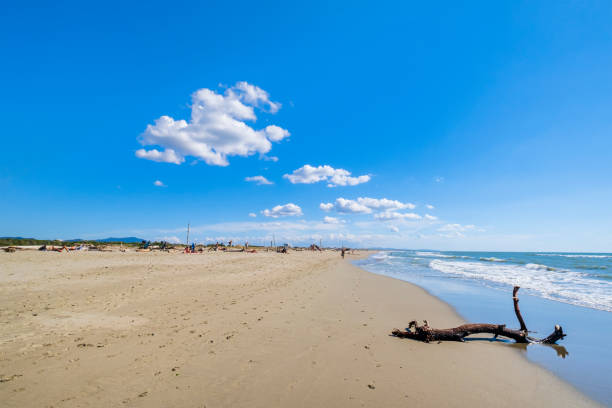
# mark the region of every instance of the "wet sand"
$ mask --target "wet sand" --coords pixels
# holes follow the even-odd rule
[[[159,253],[45,253],[26,251],[0,255],[0,402],[7,407],[62,407],[93,406],[191,407],[350,406],[391,407],[412,405],[429,407],[498,406],[592,406],[596,404],[547,371],[527,361],[515,348],[488,342],[426,344],[389,337],[391,328],[405,326],[409,320],[426,318],[436,328],[461,324],[461,318],[447,305],[414,285],[363,271],[347,262],[336,253],[293,252],[287,255],[272,253],[209,253],[192,255]]]

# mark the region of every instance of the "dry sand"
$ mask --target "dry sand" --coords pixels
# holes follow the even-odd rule
[[[391,328],[401,327],[414,318],[427,318],[432,326],[443,327],[462,323],[452,308],[413,285],[366,272],[340,259],[337,253],[208,253],[200,255],[153,253],[42,253],[29,251],[0,255],[0,400],[3,407],[106,407],[127,406],[154,407],[375,407],[556,406],[595,406],[593,402],[545,370],[528,362],[515,347],[485,342],[426,344],[389,337]]]

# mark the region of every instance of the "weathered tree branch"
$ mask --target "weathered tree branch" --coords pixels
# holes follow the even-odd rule
[[[519,307],[518,303],[519,301],[517,294],[517,293],[520,288],[519,286],[514,286],[513,291],[513,300],[515,313],[520,325],[520,330],[526,332],[528,332],[526,325],[522,317]]]
[[[519,343],[530,343],[553,344],[565,337],[561,326],[556,325],[554,331],[550,335],[543,339],[539,339],[528,336],[528,330],[520,312],[517,294],[519,287],[515,286],[513,290],[513,300],[515,313],[520,325],[520,330],[506,328],[506,324],[471,323],[452,328],[444,329],[436,329],[429,327],[428,323],[425,319],[423,325],[419,326],[416,320],[410,322],[407,329],[403,331],[395,329],[391,332],[394,336],[402,338],[408,338],[425,342],[438,341],[459,341],[463,342],[465,337],[474,334],[486,333],[493,334],[495,338],[502,336],[513,340]]]

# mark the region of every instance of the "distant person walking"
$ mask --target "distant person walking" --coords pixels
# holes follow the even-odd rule
[[[345,254],[345,250],[343,247],[341,250],[341,255],[344,260]]]

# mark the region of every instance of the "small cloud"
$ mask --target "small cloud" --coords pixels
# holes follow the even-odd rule
[[[433,221],[438,219],[438,217],[427,214],[425,214],[424,218],[428,220]]]
[[[380,220],[404,219],[417,220],[423,218],[419,215],[414,213],[401,213],[394,211],[386,211],[374,215],[374,218]]]
[[[440,183],[444,182],[444,177],[438,176],[433,178],[436,183]]]
[[[269,139],[276,142],[281,140],[289,136],[290,136],[290,132],[285,129],[282,128],[275,125],[270,125],[266,127],[266,133]]]
[[[463,225],[456,223],[454,224],[447,224],[437,229],[437,231],[441,233],[440,236],[449,238],[464,237],[464,232],[483,232],[486,230],[479,228],[472,224],[468,225]]]
[[[155,180],[153,184],[158,187],[167,187],[163,182],[159,180]]]
[[[432,205],[430,204],[427,204],[426,207],[427,209],[432,210],[436,208]]]
[[[255,218],[257,215],[254,213],[252,212],[248,214],[249,216],[250,217]]]
[[[246,176],[245,181],[252,182],[256,182],[257,185],[270,185],[274,183],[270,181],[265,178],[264,176],[259,175],[257,176],[247,177]]]
[[[342,198],[337,198],[334,207],[337,212],[344,213],[361,213],[368,214],[372,212],[371,208],[356,201]]]
[[[140,149],[135,152],[136,157],[153,161],[158,162],[164,162],[168,163],[181,164],[186,160],[184,158],[176,154],[175,150],[168,148],[163,151],[159,151],[156,149],[152,149],[150,150]]]
[[[278,205],[274,207],[270,210],[266,209],[260,212],[265,216],[275,218],[287,216],[299,216],[303,215],[301,208],[299,206],[292,203],[289,203],[284,205]]]
[[[341,197],[335,200],[335,203],[321,203],[320,208],[325,211],[329,211],[333,209],[340,213],[351,213],[355,214],[359,213],[364,214],[369,214],[373,212],[373,210],[384,210],[386,211],[404,209],[411,209],[415,208],[415,205],[411,203],[403,203],[399,201],[385,198],[380,199],[367,197],[360,197],[355,200],[346,199]]]
[[[274,156],[272,156],[262,155],[261,158],[262,159],[265,161],[279,162],[278,161],[278,157]]]
[[[327,212],[333,209],[334,205],[333,203],[321,203],[319,207],[320,207],[320,209]]]
[[[399,232],[399,228],[396,226],[391,225],[390,227],[389,225],[389,229],[394,232],[397,233]]]
[[[417,206],[411,203],[403,203],[397,200],[392,200],[384,198],[378,199],[366,197],[361,197],[357,199],[357,202],[366,206],[372,209],[413,209]]]
[[[474,230],[476,229],[475,225],[463,225],[456,223],[454,224],[447,224],[439,228],[438,231],[445,232],[450,232],[457,231],[462,232]]]
[[[341,224],[345,223],[345,221],[337,218],[335,217],[325,216],[324,219],[324,223],[329,224]]]
[[[322,181],[328,181],[327,187],[345,186],[354,186],[359,184],[368,182],[372,177],[369,175],[363,175],[356,177],[351,176],[351,172],[343,169],[335,169],[328,165],[324,165],[316,167],[307,164],[300,168],[295,170],[294,170],[292,174],[286,174],[282,177],[287,179],[293,184],[310,184]]]

